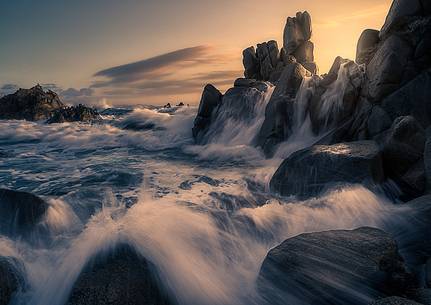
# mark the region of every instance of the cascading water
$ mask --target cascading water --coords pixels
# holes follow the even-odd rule
[[[15,296],[12,305],[62,305],[66,303],[76,281],[88,262],[100,253],[108,251],[120,244],[129,244],[155,265],[159,276],[181,305],[198,304],[204,305],[263,304],[254,286],[262,262],[269,249],[286,239],[301,233],[333,229],[351,229],[366,225],[394,230],[403,224],[404,210],[391,205],[386,200],[360,186],[348,187],[311,200],[299,202],[294,199],[277,199],[263,189],[281,156],[265,161],[255,148],[249,146],[263,122],[265,109],[273,91],[270,87],[265,93],[254,94],[249,103],[240,105],[233,98],[220,108],[208,134],[209,144],[201,147],[193,145],[190,132],[196,108],[184,108],[168,114],[149,109],[138,109],[126,116],[112,117],[105,124],[92,125],[68,123],[57,125],[12,121],[0,122],[0,143],[7,156],[0,159],[0,184],[10,188],[33,192],[50,198],[48,213],[39,225],[48,231],[46,242],[36,244],[13,237],[0,237],[0,256],[14,256],[25,263],[28,288]],[[291,152],[309,144],[314,138],[309,133],[306,110],[313,87],[313,79],[307,78],[302,85],[295,104],[296,131],[288,143]]]

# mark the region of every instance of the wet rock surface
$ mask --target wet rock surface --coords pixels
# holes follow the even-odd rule
[[[15,294],[25,289],[25,269],[23,264],[18,260],[14,258],[8,257],[0,257],[0,305],[8,305],[11,301]]]
[[[37,224],[42,220],[48,209],[48,204],[40,198],[34,195],[29,193],[4,189],[0,189],[0,232],[7,235],[16,235],[14,234],[22,235],[31,234]]]
[[[405,270],[404,263],[398,252],[397,244],[389,234],[377,229],[364,227],[351,231],[333,231],[304,234],[289,239],[270,251],[264,261],[258,277],[258,287],[265,299],[271,300],[271,304],[286,304],[286,302],[310,304],[369,304],[372,299],[403,288],[409,277]]]
[[[55,111],[52,116],[47,122],[49,124],[57,123],[74,122],[89,122],[101,120],[101,118],[97,110],[85,106],[81,104],[76,106],[66,107]]]
[[[378,146],[374,141],[364,141],[362,142],[356,142],[336,144],[331,146],[319,145],[313,146],[297,152],[293,154],[282,163],[272,178],[270,184],[271,191],[284,196],[297,196],[301,198],[311,197],[317,195],[332,185],[341,184],[351,184],[360,183],[373,184],[382,182],[384,179],[384,175],[381,158]]]
[[[166,305],[176,304],[176,302],[170,300],[167,293],[161,287],[160,281],[156,275],[154,266],[144,258],[139,255],[130,246],[122,245],[117,247],[114,251],[105,255],[100,255],[87,265],[77,280],[66,304],[69,305],[100,305],[113,304],[136,305]]]

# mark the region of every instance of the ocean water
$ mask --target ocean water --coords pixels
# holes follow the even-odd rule
[[[97,124],[71,123],[47,125],[40,122],[0,121],[0,185],[7,188],[31,192],[48,200],[50,206],[47,215],[39,225],[49,231],[49,238],[34,236],[28,241],[0,235],[0,255],[13,256],[23,260],[28,274],[28,289],[15,297],[13,305],[61,305],[65,303],[76,279],[88,261],[102,251],[108,250],[119,244],[127,243],[155,264],[160,277],[181,304],[262,304],[254,286],[261,264],[269,250],[287,238],[306,232],[334,229],[352,229],[362,226],[386,228],[403,223],[402,215],[406,208],[395,206],[382,195],[375,194],[358,184],[329,192],[320,197],[300,202],[293,198],[279,198],[269,193],[268,186],[271,177],[282,160],[294,151],[312,144],[315,139],[302,126],[290,141],[282,144],[274,159],[266,160],[261,151],[250,145],[263,120],[263,111],[257,111],[254,117],[232,121],[228,117],[216,123],[228,127],[229,133],[224,129],[204,146],[195,145],[191,133],[196,107],[165,109],[138,107],[129,110],[113,109],[105,112],[103,123]],[[255,107],[264,109],[271,92]]]

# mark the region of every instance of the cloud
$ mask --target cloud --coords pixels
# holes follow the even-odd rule
[[[227,86],[232,84],[234,79],[241,76],[244,73],[239,69],[225,69],[226,66],[232,67],[233,59],[240,63],[239,58],[234,57],[228,53],[222,53],[209,46],[198,46],[178,50],[139,61],[101,70],[93,75],[97,78],[90,87],[96,89],[99,94],[112,98],[119,98],[142,97],[149,96],[153,97],[157,96],[199,94],[206,83],[211,83],[217,86]]]
[[[73,88],[69,88],[65,90],[62,90],[60,93],[63,97],[68,98],[86,97],[91,96],[93,95],[95,90],[90,88],[82,88],[78,90],[78,89]]]
[[[4,84],[4,85],[0,87],[0,97],[6,95],[11,94],[15,92],[19,89],[19,86],[15,84]]]

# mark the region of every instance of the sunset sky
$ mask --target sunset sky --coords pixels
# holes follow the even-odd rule
[[[183,102],[197,104],[204,84],[210,82],[224,90],[230,86],[235,78],[242,76],[242,49],[260,42],[275,39],[282,45],[282,35],[287,16],[295,16],[296,11],[308,10],[313,18],[313,35],[312,40],[315,44],[315,56],[321,73],[326,72],[337,55],[354,59],[357,39],[364,28],[381,28],[390,5],[390,0],[226,0],[211,1],[207,0],[38,0],[1,0],[0,5],[0,95],[11,92],[17,87],[29,87],[37,83],[44,84],[60,93],[66,101],[90,103],[96,105],[145,104],[157,104]]]

